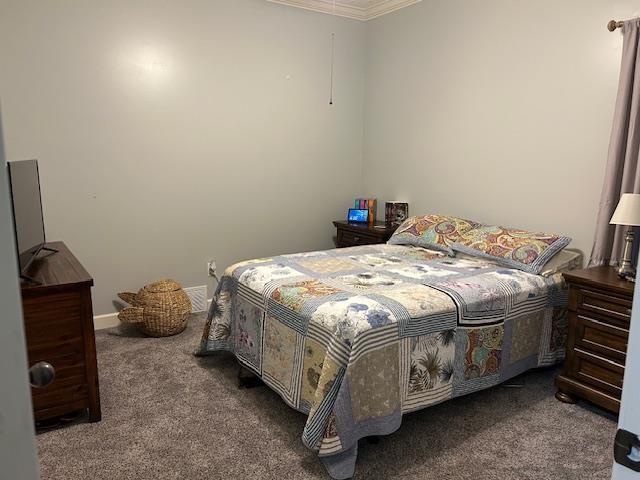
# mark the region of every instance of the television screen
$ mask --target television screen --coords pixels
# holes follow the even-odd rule
[[[40,188],[37,159],[22,161],[8,162],[8,169],[15,231],[20,273],[24,271],[45,244],[45,237]]]

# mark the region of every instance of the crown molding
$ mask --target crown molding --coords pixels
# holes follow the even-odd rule
[[[332,0],[267,0],[267,1],[280,4],[302,8],[308,10],[350,18],[365,21],[367,20],[367,8],[344,4],[337,1],[336,0],[334,12],[334,5]]]
[[[412,5],[423,0],[381,0],[379,1],[373,1],[370,5],[367,10],[367,16],[366,21],[386,14],[405,7]]]
[[[292,6],[323,13],[365,21],[369,20],[419,2],[422,0],[371,0],[362,2],[364,6],[355,5],[351,2],[335,0],[335,11],[333,0],[266,0],[270,2]]]

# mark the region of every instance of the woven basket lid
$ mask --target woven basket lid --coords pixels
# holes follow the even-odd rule
[[[144,287],[144,290],[150,293],[163,293],[177,291],[182,288],[180,284],[172,280],[168,279],[164,279],[149,284]]]

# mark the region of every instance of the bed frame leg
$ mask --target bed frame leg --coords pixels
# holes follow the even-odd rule
[[[562,403],[573,404],[577,403],[577,398],[573,395],[570,393],[559,390],[558,390],[555,395],[556,399],[562,402]]]
[[[252,372],[243,366],[239,366],[238,377],[238,388],[244,388],[248,389],[257,387],[264,386],[264,384],[260,378]]]

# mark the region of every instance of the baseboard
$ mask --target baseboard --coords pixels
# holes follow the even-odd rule
[[[117,312],[103,315],[94,316],[94,329],[98,330],[115,327],[119,325],[120,323]]]
[[[114,311],[114,313],[107,314],[94,316],[94,330],[98,330],[110,328],[118,326],[120,322],[117,317],[118,313]],[[210,307],[212,299],[207,299],[207,306]]]

